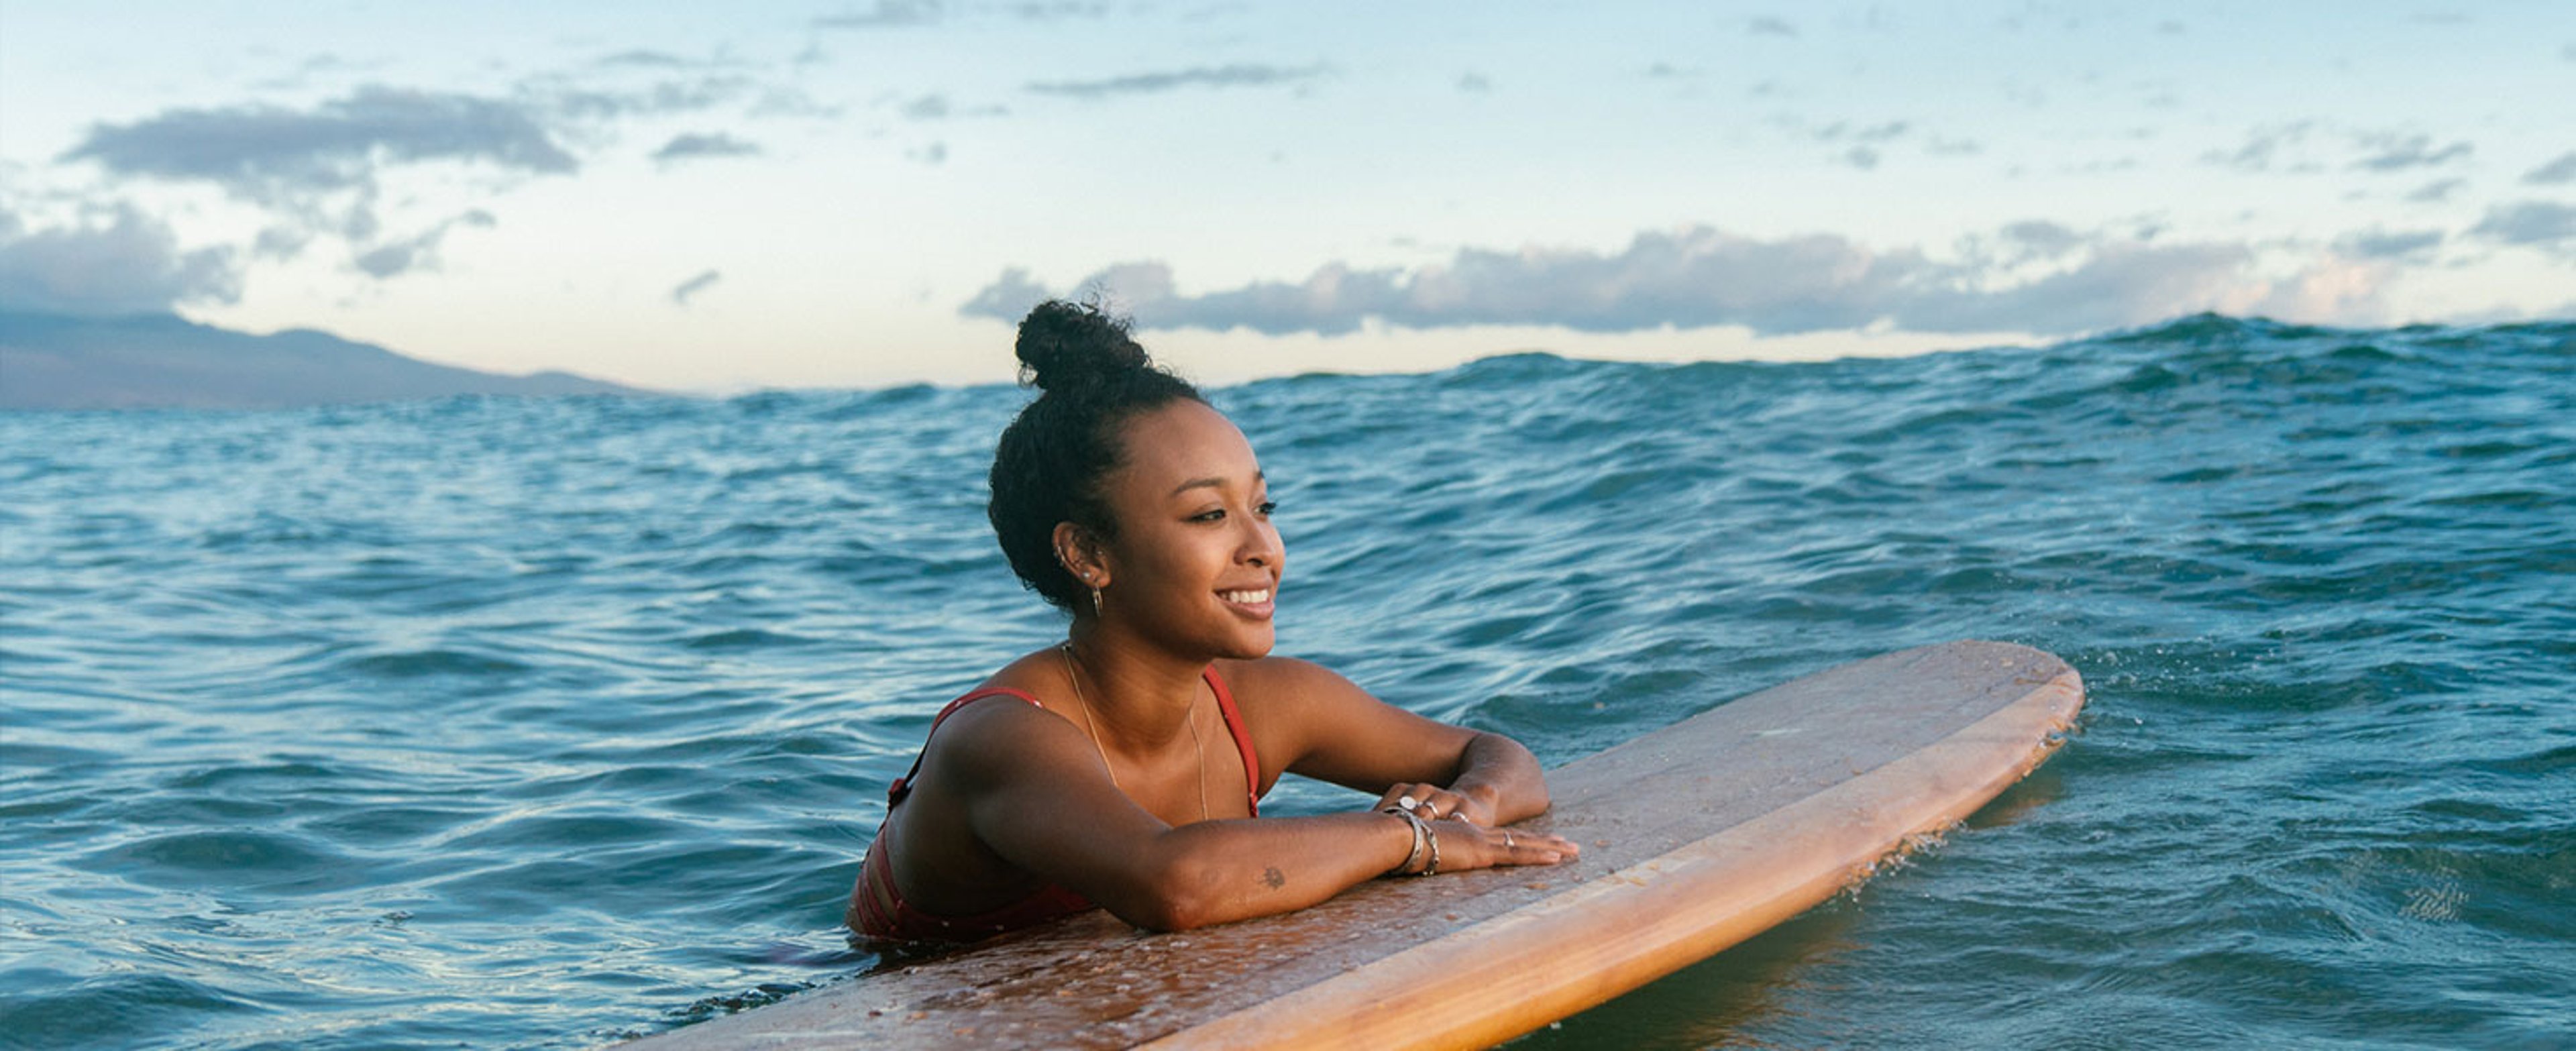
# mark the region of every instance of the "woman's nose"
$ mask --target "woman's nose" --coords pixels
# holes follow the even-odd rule
[[[1240,556],[1246,563],[1267,568],[1275,567],[1284,556],[1283,544],[1275,527],[1266,522],[1254,520],[1249,523],[1251,529],[1245,539]]]

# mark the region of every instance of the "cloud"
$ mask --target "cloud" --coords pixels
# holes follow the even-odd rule
[[[313,231],[296,225],[288,224],[264,228],[254,239],[252,250],[254,257],[268,259],[290,259],[298,255],[313,238]]]
[[[2246,143],[2232,151],[2211,151],[2200,157],[2203,162],[2251,172],[2267,171],[2289,150],[2304,143],[2314,129],[2314,122],[2297,121],[2287,123],[2259,126],[2249,131]]]
[[[994,105],[960,107],[944,94],[932,93],[902,101],[896,108],[901,117],[914,121],[932,121],[961,118],[995,117],[1009,115],[1007,108]]]
[[[291,258],[324,234],[347,241],[351,270],[382,279],[436,267],[443,238],[457,225],[492,226],[492,214],[477,209],[406,237],[384,240],[378,202],[407,199],[385,183],[399,169],[437,164],[469,165],[513,177],[576,174],[582,165],[567,144],[590,122],[707,108],[745,93],[752,82],[740,76],[707,77],[612,90],[586,89],[560,74],[529,78],[503,97],[368,85],[304,108],[256,105],[171,110],[130,122],[94,124],[60,160],[92,162],[113,177],[204,184],[269,211],[273,219],[248,250],[259,258]],[[682,136],[665,143],[656,160],[756,152],[757,146],[719,135]],[[657,52],[629,51],[600,60],[599,67],[657,69],[689,61]]]
[[[675,136],[650,156],[652,160],[663,163],[692,158],[715,157],[754,156],[763,152],[758,145],[720,133],[684,133]]]
[[[2562,155],[2524,175],[2520,181],[2534,185],[2558,185],[2576,181],[2576,150]]]
[[[414,236],[359,251],[353,257],[352,264],[356,269],[378,279],[388,279],[415,271],[433,271],[439,268],[439,251],[447,234],[458,225],[487,228],[497,225],[494,216],[478,208],[441,222]]]
[[[635,48],[613,52],[594,59],[589,63],[590,69],[616,72],[641,72],[649,74],[702,74],[720,70],[738,71],[755,68],[755,64],[732,54],[729,48],[718,47],[705,57],[695,57],[647,48]],[[551,82],[559,83],[568,80],[567,73],[554,73],[532,78],[531,83],[541,85]]]
[[[870,29],[927,25],[941,20],[943,5],[937,0],[878,0],[872,8],[816,18],[812,24],[818,29]]]
[[[1774,35],[1783,37],[1794,38],[1798,36],[1798,30],[1790,23],[1774,16],[1758,16],[1748,20],[1746,26],[1748,35]]]
[[[762,89],[757,98],[742,111],[749,117],[783,116],[822,119],[840,118],[844,111],[844,107],[819,101],[800,88],[772,86]]]
[[[261,105],[169,111],[127,124],[96,124],[62,159],[91,161],[115,176],[206,184],[271,211],[281,221],[260,232],[254,253],[264,258],[292,257],[319,234],[331,233],[349,242],[351,269],[381,279],[437,267],[439,246],[454,226],[492,226],[491,214],[478,210],[455,216],[409,237],[380,241],[380,180],[386,169],[437,162],[476,164],[523,176],[575,173],[580,165],[543,123],[544,106],[530,101],[370,86],[303,110]]]
[[[2436,203],[2448,200],[2454,192],[2465,186],[2465,179],[2451,178],[2428,183],[2407,194],[2405,199],[2410,202],[2427,203]]]
[[[960,316],[997,318],[1015,323],[1023,317],[1030,308],[1052,296],[1049,290],[1034,280],[1026,268],[1005,268],[994,283],[981,290],[960,307]]]
[[[564,86],[561,78],[548,77],[524,88],[528,112],[575,121],[607,120],[631,116],[692,112],[712,108],[749,93],[755,86],[751,79],[737,74],[660,82],[644,88],[623,91],[577,90]]]
[[[1905,136],[1910,129],[1910,121],[1891,121],[1875,125],[1855,126],[1847,122],[1838,121],[1812,132],[1815,139],[1828,143],[1854,143],[1848,148],[1840,151],[1832,157],[1836,161],[1864,171],[1877,169],[1883,155],[1880,146]]]
[[[1008,5],[1002,9],[1007,13],[1024,20],[1037,21],[1053,21],[1068,18],[1103,18],[1109,13],[1109,5],[1101,2],[1077,2],[1073,0],[1053,0],[1053,2],[1024,2]]]
[[[1855,126],[1843,121],[1837,121],[1814,132],[1816,138],[1828,142],[1851,141],[1861,143],[1885,143],[1904,136],[1911,128],[1910,122],[1900,120],[1865,126]]]
[[[2502,244],[2528,246],[2559,252],[2576,251],[2576,206],[2542,201],[2525,201],[2490,207],[2483,219],[2469,230],[2471,235]]]
[[[305,111],[268,106],[175,110],[124,125],[97,124],[62,160],[89,160],[117,175],[212,183],[246,199],[272,204],[307,194],[369,187],[378,164],[466,160],[531,174],[569,174],[580,167],[522,104],[498,99],[371,86]]]
[[[2312,172],[2323,170],[2321,139],[2328,133],[2347,142],[2357,154],[2345,164],[2351,170],[2391,173],[2441,166],[2468,158],[2475,150],[2465,139],[2438,146],[2430,134],[2358,129],[2336,129],[2307,120],[2257,126],[2249,131],[2244,143],[2233,150],[2212,150],[2201,155],[2201,162],[2249,172],[2283,171]]]
[[[719,282],[721,278],[720,272],[712,268],[686,280],[673,288],[669,294],[671,300],[674,304],[686,306],[692,297]]]
[[[238,253],[229,247],[181,251],[170,226],[128,205],[119,204],[75,226],[29,232],[14,212],[0,208],[0,304],[19,311],[96,316],[162,312],[180,303],[237,301],[242,290]]]
[[[2385,320],[2381,293],[2393,271],[2392,263],[2375,260],[2352,261],[2328,254],[2291,278],[2265,286],[2258,297],[2235,296],[2216,304],[2226,313],[2301,321],[2377,324]]]
[[[654,68],[687,68],[694,64],[689,60],[664,52],[640,49],[615,53],[599,58],[597,65],[614,67],[618,66]]]
[[[1981,245],[1971,254],[2011,265],[2063,256],[2083,249],[2087,238],[2075,230],[2053,222],[2032,220],[2008,224],[2001,229],[1992,246]]]
[[[1195,295],[1178,293],[1168,265],[1153,261],[1122,264],[1095,273],[1076,286],[1104,290],[1126,304],[1141,324],[1162,328],[1249,329],[1267,334],[1352,332],[1370,321],[1417,329],[1483,325],[1542,325],[1596,333],[1738,325],[1766,335],[1888,326],[1915,331],[2069,333],[2135,324],[2259,297],[2272,286],[2251,274],[2252,252],[2241,245],[2161,244],[2076,233],[2049,223],[2024,223],[1968,244],[1958,260],[1940,261],[1915,248],[1875,251],[1837,235],[1817,234],[1763,241],[1705,227],[1639,234],[1621,251],[1463,249],[1445,263],[1411,268],[1360,269],[1332,262],[1297,282],[1268,281]],[[960,308],[965,315],[1015,320],[1048,292],[1023,270],[1009,270]]]
[[[1489,93],[1492,89],[1491,79],[1481,73],[1470,71],[1459,76],[1455,82],[1456,88],[1461,92],[1475,94]]]
[[[279,91],[302,91],[318,78],[340,74],[367,72],[380,67],[382,62],[358,63],[352,62],[330,53],[321,53],[309,57],[285,74],[256,81],[253,86],[264,90]]]
[[[1219,67],[1199,67],[1176,71],[1139,74],[1094,81],[1043,82],[1026,84],[1024,89],[1036,93],[1089,99],[1117,95],[1156,93],[1194,87],[1260,87],[1301,82],[1319,76],[1325,68],[1320,65],[1294,68],[1257,64],[1233,64]]]
[[[2375,229],[2346,235],[2336,241],[2336,249],[2345,254],[2367,259],[2424,259],[2448,239],[2440,230],[2387,231]]]
[[[2467,157],[2474,149],[2467,141],[2454,142],[2437,150],[2432,148],[2432,137],[2425,134],[2402,135],[2387,133],[2361,135],[2359,142],[2370,152],[2350,165],[2355,169],[2382,172],[2400,171],[2413,168],[2432,167]]]

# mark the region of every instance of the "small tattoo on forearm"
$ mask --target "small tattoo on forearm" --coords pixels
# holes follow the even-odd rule
[[[1286,881],[1284,875],[1278,867],[1266,867],[1262,880],[1269,888],[1276,890],[1283,887]]]

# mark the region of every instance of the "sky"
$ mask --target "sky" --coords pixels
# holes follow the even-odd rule
[[[97,315],[158,311],[252,333],[314,327],[436,362],[516,374],[551,368],[676,392],[1006,381],[1013,324],[1043,296],[1094,296],[1134,318],[1146,347],[1203,383],[1314,371],[1423,371],[1521,349],[1627,360],[1810,359],[2051,341],[2207,310],[2345,327],[2576,317],[2576,5],[2557,0],[2294,3],[2081,3],[939,2],[64,2],[0,1],[0,307]]]

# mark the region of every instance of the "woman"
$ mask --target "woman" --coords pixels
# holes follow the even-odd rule
[[[941,712],[911,773],[893,785],[888,815],[867,853],[848,914],[852,929],[879,939],[967,941],[1094,906],[1149,930],[1178,930],[1304,908],[1375,876],[1558,862],[1578,853],[1571,841],[1501,826],[1544,812],[1549,800],[1536,759],[1511,739],[1433,722],[1385,704],[1323,667],[1269,654],[1284,554],[1261,470],[1244,436],[1185,382],[1153,365],[1119,322],[1090,307],[1050,301],[1022,322],[1016,347],[1024,377],[1043,390],[1002,435],[992,472],[989,517],[1021,581],[1073,616],[1067,641],[1018,658]],[[1381,794],[1370,812],[1256,821],[1258,800],[1287,771]]]

